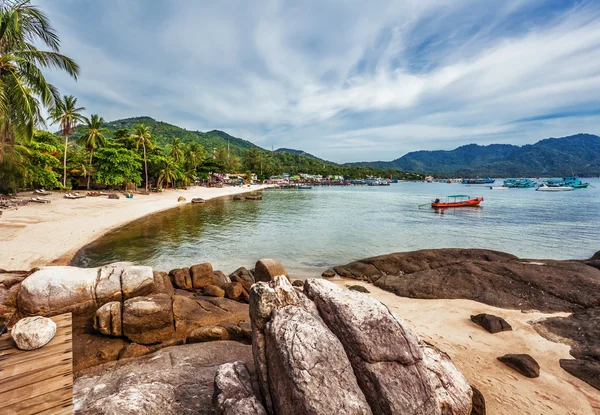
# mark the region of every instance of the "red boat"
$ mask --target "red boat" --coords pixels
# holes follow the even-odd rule
[[[467,195],[452,195],[447,197],[447,201],[441,203],[440,199],[437,199],[430,204],[432,208],[444,208],[467,207],[477,207],[480,203],[484,201],[484,197],[480,197],[472,198]]]

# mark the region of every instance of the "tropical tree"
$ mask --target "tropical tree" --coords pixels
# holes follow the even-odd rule
[[[138,124],[134,126],[134,130],[130,136],[136,143],[136,149],[142,144],[143,150],[145,173],[145,188],[147,192],[149,187],[148,178],[147,157],[146,152],[147,148],[152,150],[153,146],[152,137],[150,130],[150,127],[146,126],[143,124]]]
[[[158,177],[158,186],[161,187],[163,182],[166,182],[168,186],[172,181],[177,180],[178,176],[178,171],[177,166],[173,158],[169,157],[164,160],[164,161]]]
[[[64,71],[76,80],[79,70],[78,65],[71,59],[59,53],[60,40],[46,15],[36,6],[32,5],[29,0],[18,1],[0,1],[0,163],[4,158],[6,150],[12,150],[17,142],[27,143],[31,138],[36,125],[44,125],[44,120],[41,114],[41,106],[52,107],[59,98],[58,90],[46,80],[41,70],[43,68],[55,68]],[[39,50],[36,45],[42,45],[48,47],[50,51]]]
[[[184,143],[182,143],[180,139],[175,137],[175,139],[174,137],[169,145],[169,154],[172,158],[174,162],[179,164],[180,163],[184,160],[185,151],[184,146],[185,148]]]
[[[76,128],[77,124],[83,122],[86,118],[81,114],[85,109],[85,107],[77,107],[77,98],[71,95],[66,95],[62,98],[58,98],[55,103],[55,104],[50,110],[50,114],[49,119],[52,124],[59,124],[60,132],[65,139],[65,143],[63,161],[63,187],[66,187],[67,164],[68,138],[72,131]]]
[[[82,127],[83,133],[81,137],[76,141],[79,145],[86,148],[90,153],[89,165],[87,177],[87,189],[90,189],[90,185],[91,171],[93,163],[93,155],[95,150],[106,145],[107,141],[106,134],[110,133],[107,128],[103,128],[104,119],[97,114],[92,114],[90,118],[85,118],[85,123]]]

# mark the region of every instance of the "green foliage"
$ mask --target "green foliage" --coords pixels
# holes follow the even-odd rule
[[[120,186],[132,182],[141,185],[141,173],[142,166],[140,156],[135,152],[126,148],[114,147],[110,148],[100,148],[96,153],[96,158],[98,166],[94,179],[99,183],[111,186]]]

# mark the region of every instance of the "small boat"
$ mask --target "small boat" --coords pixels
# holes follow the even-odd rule
[[[508,190],[509,188],[505,186],[490,186],[490,189],[493,190]]]
[[[549,186],[545,184],[544,183],[535,190],[540,191],[554,192],[563,191],[570,191],[574,190],[574,188],[569,186]]]
[[[589,183],[583,183],[578,177],[574,176],[570,176],[564,178],[563,186],[571,187],[576,189],[579,188],[586,188],[591,184]]]
[[[297,189],[298,188],[300,190],[305,190],[312,189],[312,186],[304,185],[298,185]]]
[[[488,177],[488,178],[465,179],[463,179],[461,183],[464,184],[491,184],[495,182],[495,180]]]
[[[519,179],[508,179],[503,182],[504,186],[511,188],[532,188],[536,187],[536,183],[530,179],[526,178],[523,178]]]
[[[441,202],[440,199],[437,199],[431,203],[431,207],[435,209],[440,208],[470,207],[477,207],[480,203],[484,201],[484,197],[480,197],[472,198],[467,195],[451,195],[447,197],[446,202]]]

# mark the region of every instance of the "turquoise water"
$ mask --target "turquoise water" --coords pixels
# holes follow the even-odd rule
[[[241,266],[252,266],[258,258],[270,257],[278,259],[295,276],[309,276],[328,267],[375,255],[428,248],[454,247],[495,249],[528,258],[577,259],[589,258],[600,246],[600,179],[589,179],[595,188],[554,193],[538,192],[533,189],[512,189],[504,191],[494,191],[485,186],[435,183],[400,183],[385,187],[316,187],[310,190],[266,190],[262,201],[234,201],[230,199],[213,200],[201,205],[188,204],[141,219],[110,233],[77,253],[72,264],[80,266],[95,266],[119,260],[128,260],[166,270],[208,261],[217,269],[230,272]],[[436,211],[427,206],[418,207],[436,198],[459,193],[485,197],[481,208],[467,208]]]

